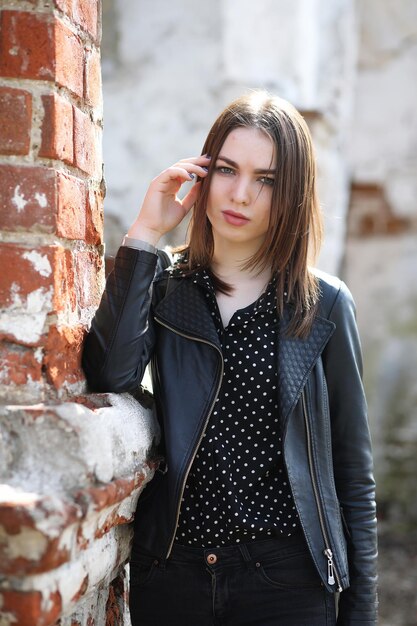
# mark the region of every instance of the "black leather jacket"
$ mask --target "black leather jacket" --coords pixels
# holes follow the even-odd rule
[[[361,375],[361,356],[353,302],[347,287],[335,277],[319,274],[322,295],[319,310],[309,336],[302,340],[284,335],[290,314],[289,306],[282,319],[278,361],[278,394],[283,424],[283,451],[292,492],[304,534],[313,559],[325,586],[331,591],[340,591],[338,626],[370,626],[376,624],[376,528],[375,499],[370,438]],[[146,366],[150,360],[154,394],[164,442],[167,471],[159,471],[140,497],[135,523],[135,535],[144,547],[163,560],[169,557],[178,519],[180,502],[189,470],[202,437],[222,381],[223,359],[217,334],[201,290],[188,278],[167,278],[170,270],[157,270],[157,255],[121,246],[85,345],[83,365],[91,390],[102,392],[133,391],[140,383]]]

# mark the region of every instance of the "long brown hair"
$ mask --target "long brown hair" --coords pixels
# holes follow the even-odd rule
[[[293,312],[288,331],[293,336],[304,337],[308,334],[314,317],[318,296],[318,282],[307,266],[315,260],[320,247],[322,234],[321,213],[316,192],[316,172],[314,152],[310,133],[305,121],[298,111],[287,101],[263,91],[255,91],[239,98],[226,107],[213,124],[203,147],[202,154],[210,155],[214,165],[229,132],[240,127],[253,127],[263,131],[272,139],[276,155],[276,170],[272,195],[269,230],[261,247],[246,263],[243,269],[256,268],[260,271],[270,265],[273,275],[277,275],[277,312],[282,315],[286,301],[291,303]],[[211,177],[213,168],[209,168],[208,176],[202,180],[200,196],[194,207],[187,244],[182,250],[185,254],[187,269],[192,271],[198,266],[210,269],[214,248],[212,230],[206,212]],[[212,273],[215,289],[227,293],[232,289]]]

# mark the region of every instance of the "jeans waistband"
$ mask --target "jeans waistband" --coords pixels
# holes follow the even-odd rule
[[[216,548],[216,547],[201,548],[190,546],[186,546],[174,543],[170,557],[174,561],[190,563],[195,563],[207,560],[210,555],[214,555],[218,563],[223,565],[236,563],[244,561],[248,563],[255,560],[273,556],[285,556],[286,553],[290,554],[296,549],[300,549],[305,548],[307,551],[307,546],[302,531],[288,537],[276,537]]]

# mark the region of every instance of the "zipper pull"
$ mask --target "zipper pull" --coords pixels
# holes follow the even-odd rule
[[[335,583],[334,571],[333,560],[333,555],[331,550],[327,548],[323,551],[328,560],[328,584],[330,585],[334,585]]]

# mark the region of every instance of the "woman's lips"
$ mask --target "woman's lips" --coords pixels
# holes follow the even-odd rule
[[[232,211],[223,211],[222,213],[227,223],[237,226],[241,226],[247,224],[250,220],[243,215],[239,213],[236,213]]]

